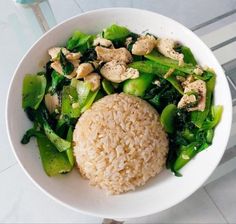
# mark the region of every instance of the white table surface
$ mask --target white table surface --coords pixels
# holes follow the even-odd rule
[[[0,139],[0,223],[101,223],[101,219],[84,215],[70,210],[53,201],[41,192],[33,185],[20,168],[11,152],[9,143],[7,138],[5,124],[5,102],[10,80],[17,64],[26,51],[43,33],[40,28],[31,10],[18,7],[10,0],[0,0],[0,95],[0,128],[1,132]],[[50,1],[57,23],[65,19],[85,11],[103,7],[121,6],[143,8],[158,12],[171,17],[181,22],[190,28],[196,25],[228,11],[236,8],[236,0],[141,0],[117,0],[53,0]],[[185,201],[174,207],[163,212],[150,216],[137,219],[127,220],[127,223],[236,223],[236,174],[234,170],[232,173],[202,188]],[[216,27],[224,26],[231,21],[235,21],[236,17],[234,15],[208,27],[200,30],[197,34],[205,34]],[[49,18],[50,26],[54,25],[55,21]],[[46,5],[42,5],[43,10],[48,10]]]

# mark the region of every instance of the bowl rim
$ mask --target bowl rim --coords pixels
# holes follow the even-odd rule
[[[142,217],[163,211],[174,206],[183,201],[199,189],[210,176],[218,165],[226,149],[228,141],[221,147],[225,149],[221,153],[218,160],[209,172],[206,179],[198,182],[195,186],[194,190],[190,193],[185,195],[181,200],[174,201],[170,203],[160,211],[156,211],[155,209],[149,209],[149,211],[134,215],[134,212],[130,215],[126,215],[125,217],[111,215],[99,212],[92,212],[85,210],[81,208],[76,208],[69,204],[57,198],[51,194],[35,180],[31,175],[24,167],[22,163],[18,157],[14,146],[13,141],[11,138],[9,124],[9,100],[10,94],[12,90],[12,86],[18,70],[25,59],[31,50],[46,36],[50,33],[57,29],[57,28],[70,21],[83,16],[99,12],[104,12],[116,10],[120,10],[135,11],[140,12],[157,15],[166,19],[182,27],[188,33],[192,35],[201,42],[204,46],[210,50],[208,46],[193,32],[188,28],[182,24],[175,20],[167,16],[165,16],[159,13],[144,9],[135,8],[127,7],[110,7],[108,8],[101,8],[84,12],[85,13],[78,14],[67,19],[59,23],[46,32],[35,41],[33,45],[28,49],[22,58],[19,62],[16,68],[13,73],[8,89],[7,93],[5,114],[6,120],[6,126],[8,139],[10,143],[11,149],[18,163],[23,170],[26,175],[34,184],[36,186],[43,192],[48,196],[58,203],[76,212],[80,212],[83,214],[102,218],[123,219]],[[231,129],[232,125],[232,107],[230,107],[230,111],[227,113],[231,115],[228,122],[229,126],[225,128],[224,133],[227,137],[229,139]],[[226,74],[225,73],[221,65],[211,50],[212,57],[213,57],[218,64],[221,70],[222,74]],[[230,90],[229,85],[225,86],[227,89],[232,103],[232,98]]]

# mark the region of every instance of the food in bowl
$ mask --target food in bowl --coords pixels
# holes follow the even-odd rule
[[[77,164],[82,175],[89,179],[91,183],[115,194],[131,190],[138,186],[145,184],[148,179],[160,172],[164,164],[177,176],[181,176],[179,170],[187,164],[195,155],[208,147],[212,142],[214,134],[214,129],[220,120],[223,107],[213,105],[213,97],[216,75],[213,70],[199,66],[190,49],[171,39],[157,37],[149,33],[142,35],[131,32],[127,28],[116,25],[112,25],[97,35],[91,35],[76,31],[67,42],[65,47],[52,47],[48,51],[51,58],[46,65],[44,71],[34,75],[26,75],[23,82],[23,96],[22,105],[30,120],[34,123],[33,128],[27,131],[22,140],[23,144],[27,144],[32,136],[36,137],[44,170],[50,176],[69,172],[73,169],[75,162],[74,154]],[[122,121],[118,123],[113,116],[114,113]],[[136,169],[129,164],[143,164]],[[130,124],[125,119],[135,119]],[[125,139],[118,141],[123,135],[125,130]],[[153,116],[153,120],[145,120]],[[145,131],[152,134],[146,136]],[[119,153],[124,154],[122,160]],[[150,147],[145,147],[147,141]],[[139,133],[140,129],[145,133]],[[140,117],[141,111],[144,115]],[[130,177],[126,172],[130,172]]]
[[[118,94],[112,94],[104,97],[93,104],[91,108],[83,113],[79,119],[75,127],[73,139],[75,144],[74,148],[74,152],[80,173],[86,178],[90,180],[91,185],[99,186],[101,188],[112,194],[117,194],[136,189],[135,187],[144,185],[149,179],[159,173],[163,168],[165,164],[168,151],[168,141],[167,136],[160,122],[159,116],[156,110],[147,102],[137,97],[127,94],[122,93]]]

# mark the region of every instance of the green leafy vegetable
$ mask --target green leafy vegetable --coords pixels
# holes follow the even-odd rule
[[[43,167],[45,171],[48,176],[54,176],[61,173],[66,173],[71,171],[72,167],[70,163],[67,158],[66,154],[64,153],[59,152],[54,145],[50,142],[46,136],[42,135],[38,136],[37,137],[37,143],[39,148],[40,154],[41,159]]]
[[[117,24],[114,24],[104,30],[103,32],[103,36],[105,39],[109,39],[109,40],[113,41],[126,38],[130,33],[130,32],[126,27],[115,25]]]
[[[43,119],[44,121],[42,125],[43,125],[44,131],[46,135],[48,138],[58,150],[60,152],[66,151],[67,150],[71,147],[71,143],[70,142],[63,139],[56,134],[50,126],[45,119]]]
[[[99,91],[100,90],[98,90],[94,92],[90,92],[86,101],[85,102],[85,103],[81,110],[81,113],[85,112],[86,110],[90,108],[96,97]]]
[[[213,129],[209,129],[208,131],[207,129],[206,136],[206,140],[208,144],[211,144],[214,136],[214,130]]]
[[[152,51],[150,54],[143,56],[146,58],[150,60],[154,61],[159,64],[167,66],[188,74],[193,74],[196,67],[191,64],[185,64],[181,66],[179,66],[179,62],[175,60],[162,56],[161,54],[156,51]]]
[[[46,86],[46,79],[44,75],[39,76],[35,75],[27,75],[24,77],[23,84],[23,92],[22,105],[23,109],[29,108],[36,109],[38,108],[41,102],[44,97]]]
[[[133,68],[138,69],[139,72],[148,73],[157,75],[162,78],[163,78],[165,74],[169,71],[170,68],[164,65],[162,65],[152,61],[147,60],[145,61],[139,61],[131,63],[129,66]],[[167,77],[166,80],[168,80],[173,86],[173,87],[177,89],[179,93],[183,95],[183,89],[179,82],[176,78],[175,76],[185,76],[182,71],[174,71],[171,76]]]
[[[209,79],[206,83],[206,87],[207,91],[206,96],[206,103],[205,110],[203,112],[199,111],[195,111],[191,112],[191,117],[192,123],[196,125],[199,128],[201,128],[203,124],[209,113],[211,107],[212,101],[212,97],[215,85],[215,83],[216,77],[214,73],[213,76],[210,80]]]
[[[166,106],[162,112],[161,115],[160,119],[161,123],[163,126],[166,132],[171,133],[175,132],[174,131],[175,126],[174,125],[174,120],[176,115],[177,109],[176,105],[174,104],[170,104]]]
[[[212,106],[211,109],[211,113],[212,119],[210,120],[206,120],[203,124],[201,128],[202,130],[211,129],[215,127],[219,122],[220,121],[223,110],[223,107],[221,106]]]
[[[66,76],[66,75],[70,75],[73,71],[74,69],[74,65],[68,60],[67,59],[63,53],[61,49],[59,55],[61,65],[63,70],[63,74]]]
[[[154,74],[159,75],[157,76],[163,77],[169,70],[171,68],[165,65],[160,64],[154,61],[146,60],[144,61],[137,61],[130,64],[129,63],[129,67],[135,68],[135,69],[139,70],[139,72]],[[176,70],[171,74],[174,76],[187,76],[186,74],[181,71],[177,70]]]
[[[74,166],[75,160],[73,153],[73,150],[72,145],[70,148],[66,150],[66,153],[69,161],[72,167]],[[72,142],[73,136],[73,129],[74,128],[70,127],[67,134],[67,141]]]
[[[154,76],[153,74],[141,73],[140,73],[138,78],[134,79],[132,79],[126,80],[123,86],[123,91],[128,94],[130,94],[136,96],[140,96],[140,97],[144,96],[145,92],[151,84],[153,80]]]
[[[51,74],[52,80],[52,84],[50,88],[49,89],[49,90],[52,94],[56,92],[57,89],[59,84],[61,83],[63,79],[64,79],[66,78],[62,75],[61,75],[54,70],[53,71]]]
[[[31,137],[35,137],[43,135],[42,134],[42,132],[35,129],[36,128],[32,128],[28,130],[27,130],[23,137],[21,141],[22,144],[26,144],[29,143],[29,142],[31,138]]]
[[[62,114],[65,115],[66,115],[72,118],[78,118],[81,112],[80,108],[80,104],[77,91],[75,87],[71,86],[64,86],[62,92]]]
[[[186,146],[182,146],[179,154],[176,160],[173,165],[172,170],[173,171],[175,172],[178,171],[190,161],[198,152],[199,143],[197,142],[192,142],[192,143]]]
[[[94,37],[93,35],[89,35],[81,32],[79,31],[75,31],[72,36],[67,42],[66,46],[68,50],[75,52],[79,52],[83,53],[89,48],[93,45],[92,44]]]
[[[91,84],[88,82],[82,81],[78,81],[77,86],[77,92],[78,96],[79,104],[81,108],[85,105],[87,99],[90,93],[91,88]]]
[[[105,92],[109,95],[114,93],[114,91],[115,93],[114,88],[111,82],[105,79],[103,79],[102,82],[102,86]]]
[[[191,49],[185,46],[181,46],[180,49],[180,51],[178,51],[184,55],[184,61],[185,63],[195,65],[193,66],[197,65],[196,59],[195,58],[193,54],[192,53]]]

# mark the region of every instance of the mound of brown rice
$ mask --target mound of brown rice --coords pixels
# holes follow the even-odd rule
[[[146,102],[139,98],[121,93],[107,96],[94,103],[92,107],[81,116],[77,124],[74,132],[73,139],[75,144],[74,148],[74,152],[79,170],[84,177],[89,179],[90,183],[103,189],[112,194],[117,194],[131,190],[138,186],[144,185],[149,179],[157,174],[162,170],[165,163],[168,150],[168,142],[166,134],[161,126],[157,112]]]

